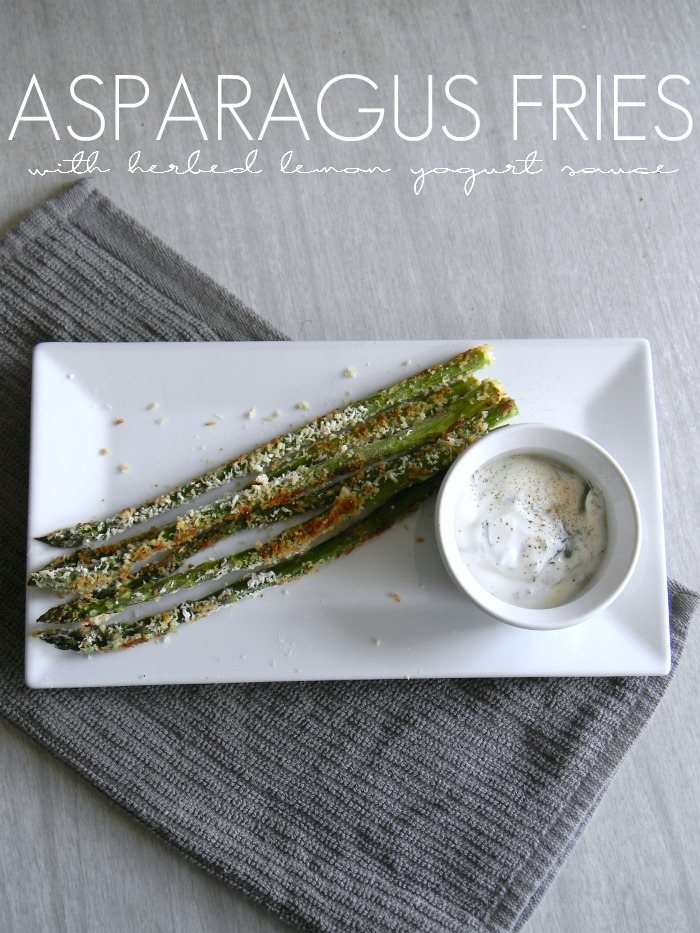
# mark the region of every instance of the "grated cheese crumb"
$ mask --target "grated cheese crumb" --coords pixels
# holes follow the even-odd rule
[[[255,416],[255,410],[256,409],[253,408],[249,409],[245,416],[248,420],[252,420]]]
[[[381,646],[381,639],[379,638],[375,638],[374,637],[373,642],[377,647]]]
[[[296,408],[302,410],[309,410],[310,406],[308,402],[304,401],[297,403]]]
[[[158,408],[159,407],[159,403],[154,401],[154,402],[149,403],[147,407],[147,410],[154,410]]]
[[[263,585],[268,581],[274,583],[276,576],[275,571],[260,571],[262,572],[252,574],[249,578],[246,585],[249,589],[254,589]]]
[[[396,593],[393,593],[389,594],[395,601],[399,603],[401,602],[401,598],[400,594]]]
[[[118,471],[123,473],[128,471],[130,468],[128,464],[121,463],[118,467]]]
[[[351,367],[347,367],[343,372],[344,377],[352,378],[356,377],[357,374],[355,369]]]
[[[104,456],[109,455],[110,452],[108,448],[103,448],[99,450],[99,453]]]

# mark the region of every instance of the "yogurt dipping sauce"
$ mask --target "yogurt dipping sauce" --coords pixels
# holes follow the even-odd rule
[[[548,608],[564,604],[577,596],[595,574],[603,559],[607,542],[606,508],[603,493],[575,471],[546,457],[528,454],[517,454],[501,457],[481,467],[472,474],[458,501],[455,522],[456,537],[461,557],[474,578],[489,592],[503,601],[528,608]]]

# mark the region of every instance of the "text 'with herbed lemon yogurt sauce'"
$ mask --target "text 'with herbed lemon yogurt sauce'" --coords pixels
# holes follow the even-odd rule
[[[607,543],[606,509],[602,492],[572,469],[545,457],[527,454],[518,454],[500,458],[483,466],[472,475],[458,502],[455,527],[460,553],[471,574],[489,593],[506,602],[528,608],[548,608],[569,602],[587,585],[601,564]]]

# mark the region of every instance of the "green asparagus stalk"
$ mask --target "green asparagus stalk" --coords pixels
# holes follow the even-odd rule
[[[308,552],[293,557],[267,572],[249,574],[204,598],[181,603],[172,609],[139,619],[103,625],[89,625],[76,628],[61,628],[34,632],[35,636],[59,649],[86,653],[101,652],[128,647],[155,639],[174,631],[183,623],[195,622],[218,609],[259,593],[274,585],[287,584],[317,569],[329,561],[346,554],[389,528],[413,509],[436,489],[442,477],[438,474],[397,494],[365,518],[361,519],[339,534],[319,543]]]
[[[492,362],[491,347],[483,346],[465,351],[447,362],[430,367],[363,400],[325,414],[297,430],[276,438],[228,461],[214,469],[183,484],[153,499],[123,510],[108,518],[97,519],[54,531],[37,539],[55,547],[80,547],[96,541],[103,541],[112,535],[178,507],[208,491],[251,473],[263,473],[279,462],[304,453],[311,444],[360,424],[389,407],[431,394],[438,389],[464,380],[471,373]]]
[[[300,467],[291,474],[285,473],[271,480],[264,476],[239,493],[231,494],[198,509],[194,509],[159,530],[157,535],[145,542],[140,535],[136,543],[124,542],[124,550],[100,556],[89,566],[80,562],[79,566],[56,567],[35,572],[30,579],[35,585],[50,586],[65,590],[70,588],[82,593],[88,593],[116,578],[124,579],[134,564],[186,541],[223,519],[234,521],[254,510],[288,504],[315,487],[334,481],[344,475],[359,471],[371,463],[398,456],[432,441],[446,432],[458,422],[496,404],[503,396],[502,386],[485,379],[474,393],[469,393],[429,418],[387,437],[383,437],[364,446],[338,454],[317,464]]]

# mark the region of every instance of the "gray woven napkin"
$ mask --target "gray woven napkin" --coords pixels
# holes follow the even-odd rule
[[[31,691],[23,686],[25,545],[31,347],[41,340],[280,339],[280,334],[113,206],[88,184],[79,183],[31,214],[0,242],[1,366],[0,446],[3,504],[3,559],[0,569],[5,609],[3,652],[0,661],[0,708],[5,716],[206,870],[259,900],[284,919],[309,930],[406,931],[515,931],[532,912],[589,818],[618,765],[661,698],[671,678],[535,679],[193,686]],[[673,583],[669,586],[675,670],[698,596]]]

